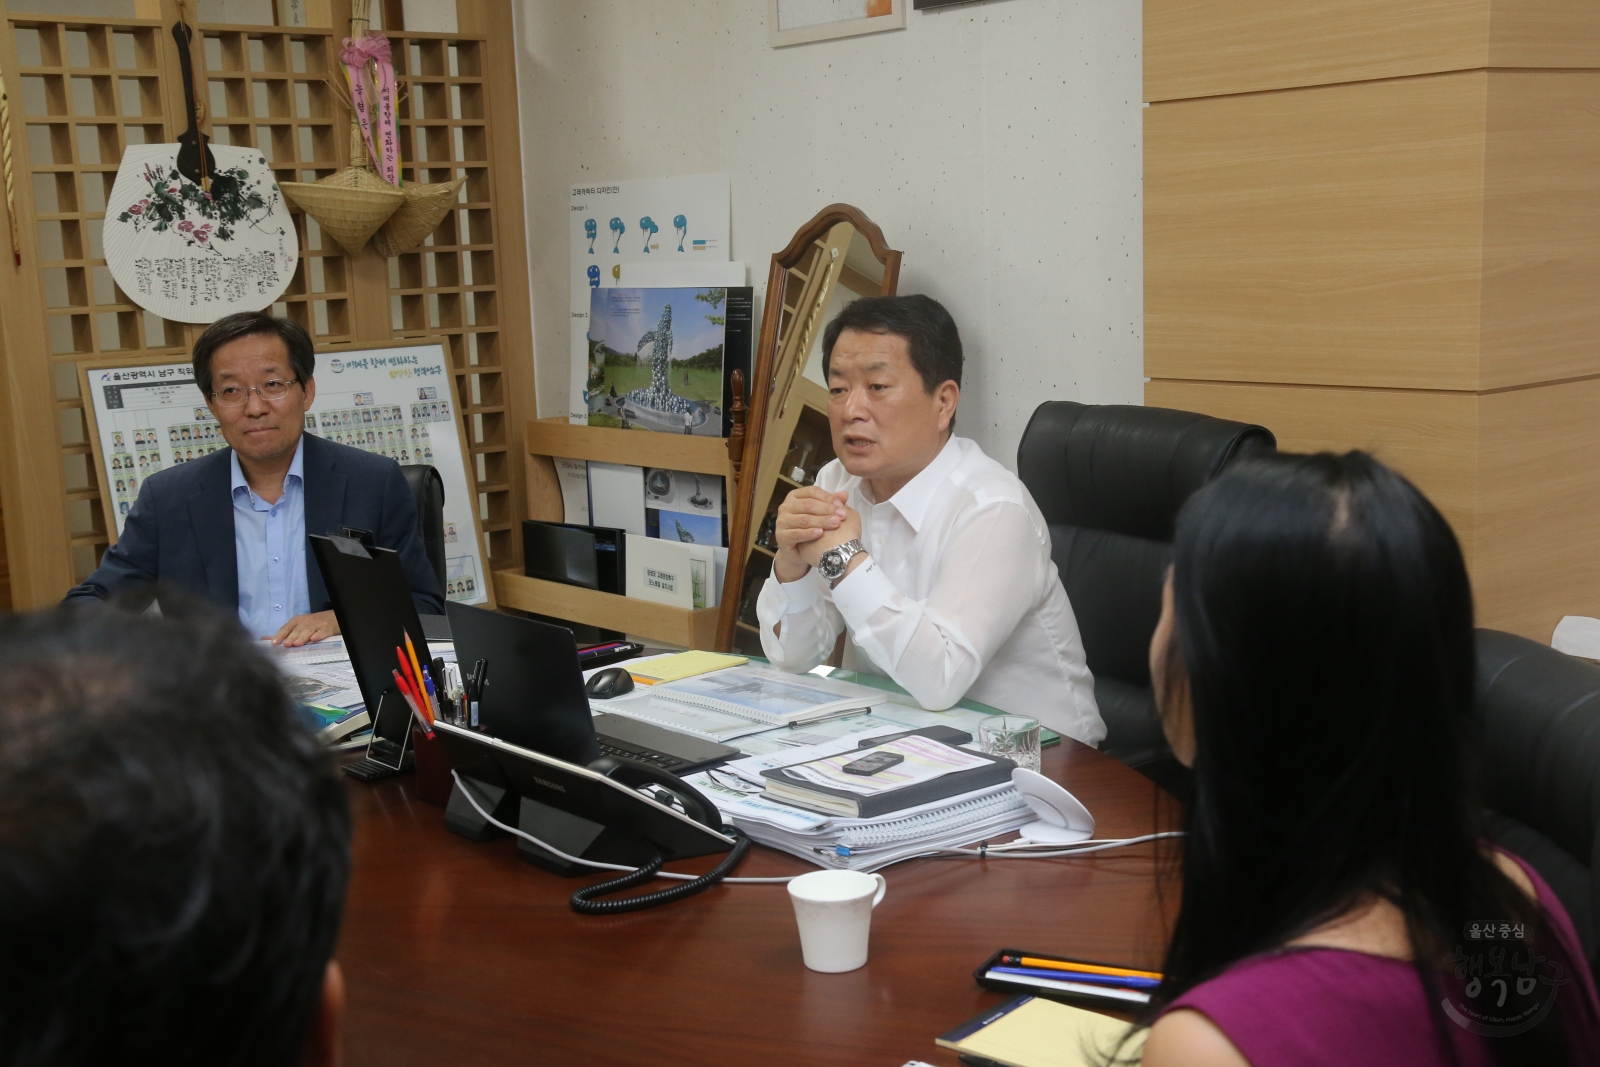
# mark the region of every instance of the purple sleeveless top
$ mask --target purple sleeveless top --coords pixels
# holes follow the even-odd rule
[[[1181,996],[1166,1010],[1188,1008],[1200,1011],[1222,1030],[1252,1067],[1389,1067],[1447,1067],[1422,985],[1412,963],[1345,949],[1306,948],[1285,950],[1248,958]],[[1555,998],[1576,1063],[1594,1062],[1583,1057],[1600,1057],[1600,1000],[1573,925],[1553,891],[1529,865],[1513,856],[1535,885],[1538,901],[1548,920],[1547,937],[1552,934],[1572,965]],[[1492,1037],[1480,1036],[1446,1020],[1459,1067],[1493,1067]],[[1538,973],[1550,973],[1544,963]]]

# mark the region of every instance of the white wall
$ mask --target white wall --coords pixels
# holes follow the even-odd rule
[[[925,292],[948,305],[962,330],[967,360],[958,431],[1010,466],[1031,410],[1046,399],[1138,404],[1142,399],[1141,7],[1137,0],[993,0],[932,12],[909,11],[906,30],[772,50],[767,44],[765,0],[523,0],[518,10],[518,66],[541,416],[562,413],[568,385],[567,200],[573,182],[726,171],[732,175],[732,259],[747,261],[759,297],[770,257],[820,207],[839,200],[860,207],[904,253],[900,292]]]

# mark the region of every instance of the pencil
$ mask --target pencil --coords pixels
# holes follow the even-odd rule
[[[409,631],[404,631],[405,645],[412,664],[414,684],[420,696],[424,692],[422,682],[423,675]],[[430,708],[430,712],[436,717],[436,712]],[[427,699],[424,694],[423,700]]]
[[[1134,969],[1022,956],[1004,955],[999,961],[1001,965],[1007,966],[1078,972],[1124,977],[1135,977],[1160,980],[1164,977],[1158,972]]]

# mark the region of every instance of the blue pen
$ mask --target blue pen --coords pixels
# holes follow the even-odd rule
[[[1001,966],[990,968],[990,973],[1073,982],[1085,984],[1142,990],[1153,990],[1160,985],[1160,980],[1128,976],[1112,976],[1082,972]]]
[[[422,675],[425,692],[430,705],[430,710],[433,717],[438,719],[440,706],[436,696],[433,681],[430,670],[422,670]]]

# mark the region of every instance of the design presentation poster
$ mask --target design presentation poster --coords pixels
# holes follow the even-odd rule
[[[569,207],[571,276],[570,345],[572,373],[568,413],[573,422],[588,423],[586,385],[588,380],[590,289],[618,283],[627,263],[726,263],[730,255],[730,181],[724,174],[573,185]],[[725,284],[715,278],[700,282],[683,282],[678,284]]]
[[[432,343],[318,353],[316,374],[317,398],[307,414],[305,432],[409,464],[429,464],[439,470],[445,490],[446,599],[465,604],[492,604],[482,539],[469,480],[457,403],[443,345]],[[127,366],[83,364],[84,394],[92,399],[92,436],[102,481],[102,504],[119,537],[142,483],[156,471],[197,459],[228,446],[196,385],[190,363]]]

